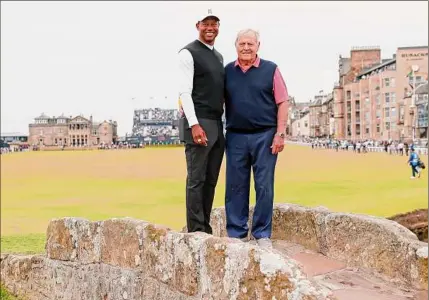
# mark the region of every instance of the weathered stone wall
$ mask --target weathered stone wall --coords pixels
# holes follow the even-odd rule
[[[14,295],[25,295],[27,299],[88,299],[92,300],[135,299],[226,299],[331,299],[330,292],[306,278],[297,265],[295,261],[275,252],[261,249],[253,245],[233,239],[216,237],[201,233],[188,234],[175,232],[167,228],[128,218],[94,222],[83,219],[65,218],[51,221],[47,231],[46,254],[33,256],[1,255],[1,281]]]
[[[303,245],[308,249],[319,252],[331,258],[345,262],[350,267],[368,268],[392,279],[404,282],[418,289],[428,289],[428,244],[418,240],[415,234],[396,222],[382,218],[362,215],[343,213],[334,213],[322,207],[312,208],[289,204],[276,204],[274,209],[273,222],[273,239],[279,239]],[[211,222],[215,236],[226,236],[225,211],[223,207],[214,209]],[[249,220],[253,215],[251,209]],[[248,227],[251,228],[251,220]]]
[[[42,255],[1,255],[1,283],[16,295],[25,295],[27,299],[100,300],[145,299],[191,300],[202,299],[333,299],[329,290],[306,276],[296,262],[283,253],[262,249],[255,245],[226,237],[224,208],[215,208],[212,214],[213,236],[202,233],[175,232],[168,228],[129,218],[92,222],[84,219],[70,218],[51,220],[47,230],[46,253]],[[428,267],[427,262],[428,244],[418,240],[414,234],[400,224],[386,219],[354,214],[334,213],[322,208],[310,208],[288,204],[277,204],[274,209],[273,224],[273,239],[279,239],[296,243],[353,267],[370,269],[380,275],[418,289],[427,289]]]

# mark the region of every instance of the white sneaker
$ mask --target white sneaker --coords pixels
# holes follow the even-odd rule
[[[248,242],[248,238],[246,237],[238,239],[243,242]]]
[[[410,179],[415,179],[415,177],[413,176],[411,176]]]
[[[257,243],[259,247],[271,250],[273,248],[272,245],[272,241],[268,238],[262,238],[257,240]]]

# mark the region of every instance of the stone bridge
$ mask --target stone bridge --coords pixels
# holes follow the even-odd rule
[[[288,204],[277,204],[274,209],[273,224],[274,250],[260,249],[253,241],[247,243],[225,237],[225,213],[223,208],[214,209],[211,222],[214,230],[213,236],[201,233],[176,232],[168,228],[129,218],[116,219],[94,222],[78,218],[67,218],[52,220],[47,228],[46,253],[42,255],[26,255],[1,254],[1,283],[11,292],[26,299],[103,300],[152,299],[184,300],[211,299],[281,299],[308,300],[315,299],[373,300],[428,299],[428,244],[418,240],[415,234],[396,222],[385,219],[361,215],[331,212],[323,208],[310,208]]]

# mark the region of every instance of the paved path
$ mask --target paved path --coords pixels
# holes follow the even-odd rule
[[[413,290],[394,282],[372,275],[370,271],[346,267],[345,263],[328,258],[323,255],[310,250],[306,249],[300,245],[278,240],[272,242],[274,249],[294,259],[300,263],[303,271],[309,277],[332,291],[335,297],[339,300],[409,300],[413,299],[418,300],[428,300],[428,291],[419,291]]]

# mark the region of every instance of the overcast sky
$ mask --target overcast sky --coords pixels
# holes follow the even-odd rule
[[[221,19],[220,33],[214,46],[222,53],[226,63],[236,58],[234,39],[239,30],[250,27],[259,30],[261,35],[260,56],[278,63],[291,95],[299,101],[307,101],[320,90],[331,91],[337,76],[338,55],[349,56],[351,46],[364,46],[377,45],[381,46],[383,59],[391,57],[397,47],[428,45],[428,2],[371,2],[140,2],[1,2],[1,132],[28,132],[28,123],[43,112],[49,115],[61,115],[92,114],[95,120],[113,119],[118,121],[120,135],[131,132],[133,109],[153,107],[176,108],[177,94],[175,79],[177,72],[177,51],[197,37],[195,23],[210,7]]]

